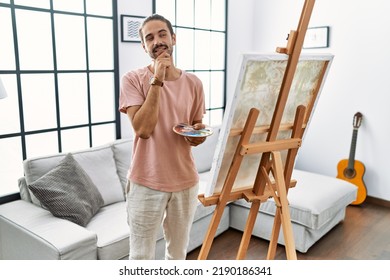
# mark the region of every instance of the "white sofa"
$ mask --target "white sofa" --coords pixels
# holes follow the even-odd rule
[[[124,193],[127,172],[131,157],[132,139],[116,140],[106,145],[72,153],[76,160],[89,176],[101,194],[105,203],[84,227],[68,220],[56,217],[42,206],[40,202],[31,192],[27,186],[54,168],[66,155],[59,154],[28,159],[23,162],[25,176],[19,180],[21,199],[0,206],[0,259],[127,259],[129,250],[126,205]],[[298,181],[297,186],[289,191],[289,199],[296,249],[301,252],[306,252],[312,245],[345,217],[345,209],[356,197],[356,187],[342,180],[302,171],[295,170],[293,176]],[[203,193],[203,189],[208,179],[215,147],[218,136],[218,129],[205,143],[192,149],[200,177],[200,193]],[[217,235],[232,227],[243,231],[249,208],[249,204],[241,200],[227,205],[217,231]],[[188,250],[190,251],[201,245],[215,206],[206,207],[199,203],[193,223]],[[257,223],[253,235],[269,240],[275,209],[274,201],[270,200],[261,205]],[[156,246],[156,259],[164,258],[165,243],[161,231]],[[284,244],[282,233],[278,243]]]

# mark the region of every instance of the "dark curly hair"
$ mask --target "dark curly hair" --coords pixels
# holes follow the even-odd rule
[[[141,39],[143,44],[144,42],[142,30],[146,23],[153,20],[158,20],[166,23],[169,30],[172,36],[174,33],[173,28],[171,23],[169,20],[162,16],[158,14],[154,14],[146,18],[145,19],[139,29],[139,36]]]

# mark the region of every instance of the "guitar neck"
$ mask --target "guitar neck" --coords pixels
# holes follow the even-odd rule
[[[358,128],[354,128],[353,131],[351,144],[350,151],[349,159],[348,164],[348,169],[353,170],[354,168],[355,157],[356,147],[358,132]]]

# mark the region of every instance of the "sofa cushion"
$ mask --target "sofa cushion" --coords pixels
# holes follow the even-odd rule
[[[39,199],[43,206],[49,210],[54,216],[68,220],[82,226],[86,225],[104,203],[101,194],[90,178],[70,153],[59,163],[59,165],[37,180],[32,183],[28,186],[35,196]]]
[[[98,213],[94,216],[86,227],[87,230],[96,233],[97,237],[97,258],[101,260],[110,260],[126,258],[129,253],[129,227],[127,223],[127,219],[126,202],[119,202],[101,208]]]
[[[123,189],[117,173],[113,152],[109,144],[98,147],[72,152],[73,156],[89,176],[98,189],[103,198],[105,205],[125,200]],[[65,156],[65,154],[57,154],[26,159],[23,163],[25,178],[28,185],[37,180],[56,166]],[[40,204],[36,197],[30,192],[32,202],[37,205],[41,205]]]
[[[205,143],[192,148],[192,152],[197,169],[199,173],[205,172],[210,170],[212,164],[216,146],[217,145],[220,127],[213,127],[213,133],[211,136],[207,137]]]

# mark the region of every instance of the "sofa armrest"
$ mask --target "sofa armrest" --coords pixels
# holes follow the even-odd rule
[[[78,225],[66,220],[54,217],[50,212],[24,200],[20,200],[0,205],[0,259],[16,260],[17,259],[38,259],[42,260],[51,259],[97,259],[97,248],[96,244],[97,240],[96,234]]]

